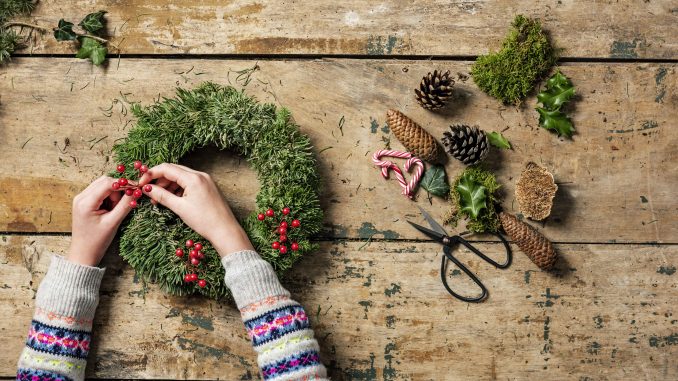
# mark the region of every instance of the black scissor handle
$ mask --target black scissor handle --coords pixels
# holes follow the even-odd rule
[[[441,270],[441,277],[443,285],[450,294],[456,298],[466,302],[475,303],[481,302],[488,297],[488,291],[481,281],[477,278],[473,272],[472,272],[451,254],[449,248],[444,249],[444,256],[442,257]],[[482,292],[480,296],[472,297],[463,296],[453,291],[447,282],[446,271],[446,265],[448,259],[454,263],[465,273],[472,279],[475,284],[479,286]]]
[[[456,236],[452,237],[452,242],[456,242],[460,243],[475,254],[487,262],[498,268],[503,269],[508,268],[512,261],[512,252],[510,246],[506,240],[501,234],[497,233],[491,233],[499,238],[502,242],[505,248],[506,252],[506,261],[502,264],[498,263],[481,252],[470,243],[460,236]]]

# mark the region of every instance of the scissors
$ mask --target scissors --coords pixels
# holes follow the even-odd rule
[[[505,269],[510,266],[512,259],[511,249],[505,238],[500,233],[491,233],[501,239],[506,251],[506,263],[500,264],[488,257],[459,235],[449,236],[441,225],[434,220],[426,211],[419,207],[424,219],[430,224],[431,229],[425,227],[409,221],[408,223],[418,230],[439,243],[443,245],[444,256],[442,257],[441,270],[441,278],[444,286],[449,293],[456,298],[466,302],[477,303],[485,300],[488,295],[487,289],[481,281],[465,266],[455,257],[452,254],[452,248],[458,244],[461,244],[487,262],[500,269]],[[481,295],[476,297],[463,296],[453,291],[448,284],[446,275],[447,261],[451,261],[472,279],[481,289]]]

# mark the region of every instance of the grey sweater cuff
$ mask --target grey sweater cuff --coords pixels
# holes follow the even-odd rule
[[[81,265],[71,262],[60,256],[54,255],[47,273],[40,285],[36,295],[36,306],[46,310],[66,316],[76,316],[92,320],[99,300],[99,289],[105,269]]]
[[[238,308],[242,308],[248,305],[262,300],[268,297],[284,295],[289,296],[289,292],[283,288],[278,279],[276,274],[271,265],[260,257],[255,251],[248,250],[245,250],[229,254],[222,258],[222,263],[225,269],[225,282],[227,286],[231,291]]]

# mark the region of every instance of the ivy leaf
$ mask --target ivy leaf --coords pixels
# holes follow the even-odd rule
[[[486,201],[486,188],[479,183],[475,182],[467,174],[461,177],[456,188],[460,196],[460,201],[461,211],[465,212],[473,219],[477,219],[481,210],[487,208]]]
[[[490,144],[498,148],[503,149],[511,149],[511,145],[510,143],[501,133],[497,132],[490,132],[485,134],[487,135]]]
[[[91,13],[85,16],[78,25],[82,27],[85,30],[90,33],[95,33],[100,30],[104,27],[104,21],[103,17],[107,12],[102,10],[94,13]]]
[[[107,48],[99,42],[89,37],[80,37],[81,46],[76,55],[77,58],[86,59],[90,59],[94,65],[101,65],[105,60],[107,52]]]
[[[54,36],[57,41],[66,41],[75,40],[77,37],[77,35],[72,29],[74,25],[73,23],[65,21],[64,19],[59,20],[57,28],[54,29]]]
[[[538,101],[542,103],[547,110],[555,110],[560,109],[561,106],[572,98],[575,94],[575,90],[570,80],[559,71],[557,71],[554,75],[547,80],[546,86],[546,90],[539,93],[537,96]]]
[[[552,130],[556,132],[559,136],[563,135],[570,138],[575,130],[570,119],[562,112],[558,110],[550,111],[543,108],[537,108],[537,110],[540,115],[539,122],[542,127],[548,130]]]
[[[447,177],[443,166],[439,165],[432,165],[425,173],[421,180],[421,186],[429,193],[436,196],[441,197],[445,197],[449,192],[450,188],[447,181]]]

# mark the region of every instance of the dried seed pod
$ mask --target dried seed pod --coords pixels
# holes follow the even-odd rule
[[[554,181],[554,176],[546,169],[530,161],[522,173],[516,184],[515,194],[521,211],[524,216],[536,220],[542,220],[550,215],[555,195],[558,188]]]
[[[499,215],[502,227],[506,233],[527,256],[541,269],[547,271],[551,269],[556,262],[557,258],[557,254],[551,243],[546,237],[531,226],[524,222],[519,220],[515,216],[501,211]]]
[[[433,136],[411,119],[399,111],[391,109],[387,113],[386,119],[390,129],[396,137],[405,147],[409,151],[423,160],[430,161],[435,161],[438,156],[438,146]]]

